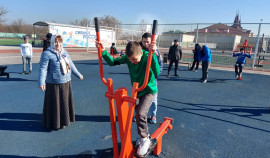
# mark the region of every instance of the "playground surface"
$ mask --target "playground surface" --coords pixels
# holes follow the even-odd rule
[[[165,117],[174,118],[173,129],[163,136],[163,140],[161,157],[168,158],[210,158],[214,157],[229,158],[236,158],[240,157],[251,158],[257,157],[264,158],[270,157],[270,109],[269,105],[270,75],[248,73],[244,72],[242,81],[235,80],[233,71],[210,69],[208,82],[204,84],[199,81],[201,74],[201,69],[197,72],[187,71],[187,67],[181,65],[179,73],[180,78],[166,77],[167,71],[167,65],[158,80],[158,111],[157,122],[162,122]],[[41,124],[44,93],[38,87],[38,71],[39,67],[38,60],[33,65],[33,72],[29,75],[21,75],[22,66],[20,62],[9,64],[6,71],[10,73],[10,79],[0,76],[0,141],[0,158],[50,158],[54,157],[67,158],[80,157],[109,158],[113,157],[108,100],[105,96],[106,88],[101,81],[99,75],[98,61],[94,59],[88,59],[85,54],[84,58],[73,61],[84,77],[82,81],[72,76],[72,81],[76,118],[76,122],[72,123],[63,130],[53,131],[45,130]],[[129,96],[131,92],[131,85],[127,65],[111,67],[104,63],[104,70],[105,78],[113,78],[114,90],[123,87],[127,87]],[[134,141],[138,136],[135,123],[133,123],[131,131]],[[159,124],[148,124],[151,134],[156,130]]]

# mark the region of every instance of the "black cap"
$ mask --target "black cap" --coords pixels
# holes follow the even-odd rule
[[[178,42],[177,38],[176,40],[175,38],[174,42]]]
[[[201,47],[198,43],[196,44],[195,45],[195,50],[200,50],[201,48]]]
[[[47,39],[51,39],[52,35],[52,33],[48,33],[46,36]]]

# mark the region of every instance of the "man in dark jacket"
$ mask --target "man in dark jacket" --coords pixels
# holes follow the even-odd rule
[[[168,76],[167,74],[168,78],[170,75],[170,71],[172,67],[173,63],[175,63],[175,72],[174,76],[180,77],[179,76],[177,73],[178,65],[180,59],[181,61],[182,55],[182,51],[180,47],[178,45],[178,41],[176,38],[174,41],[174,45],[171,46],[169,50],[168,56],[168,60],[170,60],[170,62],[168,70]]]
[[[52,35],[53,34],[49,33],[46,35],[46,40],[44,40],[43,49],[43,53],[46,49],[47,51],[47,49],[50,45],[50,43]]]

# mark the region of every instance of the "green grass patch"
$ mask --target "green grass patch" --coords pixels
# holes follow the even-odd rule
[[[0,45],[9,45],[18,46],[25,41],[21,39],[0,39]],[[36,40],[35,43],[35,45],[41,46],[41,40]],[[32,40],[31,40],[28,42],[32,44]]]

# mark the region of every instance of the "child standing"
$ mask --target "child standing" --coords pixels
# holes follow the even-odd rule
[[[149,80],[145,89],[139,92],[138,92],[137,96],[139,100],[139,104],[135,106],[136,115],[136,119],[137,129],[138,133],[141,137],[138,149],[137,148],[137,153],[140,157],[146,154],[150,144],[149,134],[147,122],[147,114],[157,91],[155,76],[158,76],[160,73],[160,69],[158,61],[156,55],[153,53],[151,68],[149,74]],[[126,55],[124,55],[119,58],[112,59],[101,43],[96,43],[101,45],[102,52],[102,56],[109,66],[113,66],[123,64],[127,64],[130,72],[131,83],[135,82],[139,82],[139,87],[143,85],[147,63],[149,52],[142,49],[139,43],[135,41],[132,41],[127,44],[126,49]]]
[[[242,70],[246,61],[246,57],[251,58],[251,55],[244,53],[244,48],[240,48],[240,53],[236,53],[236,55],[234,51],[233,53],[233,57],[237,57],[235,56],[239,57],[237,59],[237,61],[235,65],[235,76],[237,79],[238,80],[242,80]],[[239,67],[239,72],[238,70]]]
[[[24,36],[24,43],[21,43],[20,47],[20,51],[22,56],[23,67],[23,71],[22,74],[26,74],[26,63],[28,63],[29,69],[28,75],[29,74],[32,72],[32,56],[33,52],[32,50],[32,46],[29,42],[28,44],[29,38],[28,36]]]

